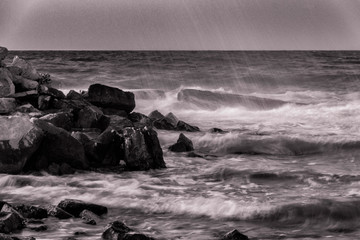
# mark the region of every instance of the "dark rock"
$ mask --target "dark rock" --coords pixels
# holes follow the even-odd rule
[[[18,205],[14,207],[23,217],[27,218],[40,219],[47,218],[48,216],[47,210],[45,208],[29,205]]]
[[[68,212],[76,217],[79,217],[80,213],[84,210],[88,210],[98,215],[102,215],[107,213],[107,208],[103,206],[91,203],[84,202],[80,200],[69,199],[65,199],[58,204],[58,207],[62,209],[67,212]]]
[[[8,54],[8,49],[4,47],[1,47],[0,45],[0,61],[4,60]]]
[[[22,70],[20,75],[25,78],[32,80],[37,80],[41,78],[40,74],[36,71],[36,70],[30,63],[25,60],[20,58],[17,56],[15,56],[11,65],[19,68]]]
[[[169,150],[173,152],[185,152],[192,151],[194,150],[192,141],[185,136],[185,135],[181,133],[178,138],[177,143],[174,144],[169,147]]]
[[[12,75],[8,70],[4,68],[0,68],[0,97],[6,97],[14,94],[15,92],[15,87],[12,80]]]
[[[187,123],[180,120],[181,121],[178,121],[176,128],[176,130],[180,131],[197,132],[201,130],[198,127],[194,126],[193,126]]]
[[[31,90],[35,90],[39,87],[39,83],[37,81],[26,78],[22,76],[18,76],[14,75],[12,77],[13,84],[14,82],[16,92],[21,92]]]
[[[93,104],[100,107],[110,108],[114,108],[125,111],[129,114],[135,107],[135,101],[134,94],[130,92],[125,92],[119,89],[99,84],[94,84],[89,87],[88,92],[88,96],[87,100]]]
[[[64,129],[68,131],[69,131],[74,127],[73,120],[74,117],[72,113],[66,112],[60,112],[56,113],[48,114],[40,118],[40,119],[50,123],[57,127]]]
[[[81,100],[83,99],[83,95],[82,95],[79,93],[73,90],[70,90],[68,94],[66,96],[67,99],[74,100]]]
[[[23,229],[25,227],[24,220],[20,215],[15,212],[0,212],[0,233],[11,233],[15,231]]]
[[[132,128],[126,128],[123,130],[123,134],[125,142],[124,150],[125,152],[124,158],[127,167],[131,170],[143,170],[163,168],[167,167],[163,159],[163,153],[159,142],[157,137],[157,133],[151,128],[144,127],[140,129]]]
[[[66,219],[73,218],[74,216],[60,208],[56,206],[51,205],[47,205],[49,206],[46,206],[47,211],[49,216],[51,216],[55,217],[59,219]]]
[[[143,234],[139,233],[131,232],[133,231],[122,222],[118,221],[116,221],[107,225],[106,229],[102,235],[102,239],[109,240],[154,240],[154,239]]]
[[[41,85],[38,90],[38,92],[40,95],[44,95],[51,96],[57,99],[64,99],[66,98],[65,94],[61,91],[55,88],[49,87],[42,85]]]
[[[74,138],[65,130],[57,127],[52,124],[42,120],[38,119],[34,119],[33,121],[38,128],[42,129],[45,134],[44,140],[41,145],[39,149],[36,153],[34,157],[28,166],[30,169],[35,167],[36,170],[40,170],[45,168],[52,163],[56,163],[60,165],[63,163],[66,163],[73,167],[77,169],[86,169],[88,165],[85,155],[84,147],[82,145],[78,140]]]
[[[117,115],[123,117],[128,118],[128,113],[126,111],[113,108],[101,108],[101,109],[105,115]]]
[[[225,133],[225,131],[221,130],[223,129],[217,128],[211,128],[209,131],[212,133]]]
[[[153,122],[153,126],[158,129],[169,130],[175,130],[176,126],[175,126],[166,118],[163,118],[156,120]]]
[[[7,114],[12,112],[15,111],[15,110],[17,106],[16,100],[13,98],[0,98],[0,114]],[[1,85],[0,87],[1,89]]]
[[[35,225],[31,224],[33,225],[28,225],[27,228],[29,228],[31,230],[39,232],[44,231],[46,231],[48,229],[47,225]]]
[[[110,118],[110,122],[109,126],[113,129],[119,132],[119,131],[121,132],[124,128],[128,127],[132,127],[134,126],[132,122],[129,119],[115,115],[111,115]]]
[[[163,118],[166,117],[157,110],[156,110],[152,112],[147,116],[151,119],[154,120],[158,120]]]
[[[51,163],[48,167],[48,170],[47,170],[49,174],[57,176],[61,175],[60,174],[60,168],[59,164],[55,163]]]
[[[44,132],[31,121],[27,117],[17,116],[13,116],[11,117],[0,117],[0,172],[5,173],[20,173],[29,160],[38,149],[40,146],[44,137]]]
[[[0,234],[0,240],[37,240],[33,237],[27,237],[21,238],[14,236],[2,234]]]
[[[131,112],[133,113],[129,114],[129,119],[138,127],[144,127],[146,126],[151,127],[152,125],[152,120],[150,118],[143,114],[135,112]]]
[[[169,124],[170,122],[173,126],[177,126],[177,125],[179,121],[179,119],[171,112],[169,113],[164,117],[168,120]]]
[[[62,163],[60,166],[60,175],[64,175],[73,174],[75,173],[75,169],[70,166],[70,165],[66,163]]]
[[[245,235],[242,234],[235,229],[236,230],[232,230],[234,231],[229,232],[222,237],[221,240],[249,240],[249,238]]]
[[[97,223],[96,224],[96,219],[100,218],[95,214],[92,212],[88,210],[84,210],[80,213],[80,217],[84,220],[82,221],[86,224],[92,225],[96,225]]]
[[[52,98],[51,96],[44,95],[40,95],[38,98],[38,109],[42,110],[46,110],[50,108],[51,104]]]
[[[15,110],[15,111],[23,113],[28,113],[41,114],[41,111],[40,111],[30,104],[23,104],[25,105],[18,106]]]

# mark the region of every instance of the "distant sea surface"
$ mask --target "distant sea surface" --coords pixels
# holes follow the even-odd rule
[[[49,231],[36,233],[37,239],[59,238],[72,235],[75,231],[85,231],[89,235],[76,237],[80,239],[98,239],[107,223],[115,219],[124,220],[127,225],[158,239],[188,239],[205,240],[218,239],[222,234],[235,228],[254,239],[360,239],[360,52],[352,51],[337,52],[303,51],[190,52],[176,51],[167,52],[145,51],[26,51],[9,53],[8,65],[14,55],[18,55],[28,60],[40,71],[51,75],[54,85],[66,92],[71,89],[86,90],[90,84],[101,83],[134,92],[136,97],[136,111],[147,114],[156,109],[165,114],[172,112],[180,119],[199,127],[203,131],[196,133],[184,133],[193,141],[196,152],[204,158],[188,157],[184,154],[168,152],[168,147],[177,140],[179,132],[157,130],[168,169],[144,172],[128,172],[121,174],[84,173],[66,176],[17,176],[0,174],[0,199],[11,202],[46,203],[56,204],[63,198],[74,198],[104,204],[110,208],[108,218],[100,221],[99,225],[89,227],[80,222],[58,221],[49,225]],[[212,133],[208,130],[214,127],[221,128],[226,133]],[[34,234],[26,231],[22,235]]]

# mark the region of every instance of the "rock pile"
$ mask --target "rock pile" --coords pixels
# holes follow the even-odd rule
[[[121,170],[144,170],[162,168],[166,167],[163,157],[163,153],[156,133],[152,128],[152,122],[143,114],[132,112],[135,107],[134,93],[99,84],[92,84],[86,93],[79,93],[72,91],[66,96],[61,91],[51,87],[49,81],[49,75],[40,74],[29,62],[16,56],[11,65],[7,67],[3,62],[8,52],[6,48],[0,48],[0,173],[7,173],[16,174],[26,171],[34,171],[45,170],[52,174],[69,174],[78,169],[90,169],[117,168]]]

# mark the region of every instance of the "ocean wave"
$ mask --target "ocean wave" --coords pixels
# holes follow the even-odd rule
[[[177,94],[177,99],[180,101],[188,102],[204,108],[211,109],[215,109],[226,106],[240,106],[251,109],[257,109],[264,110],[278,108],[284,105],[290,103],[284,101],[273,99],[256,97],[254,96],[239,95],[235,94],[206,91],[194,89],[183,89]]]
[[[208,134],[194,139],[196,148],[201,151],[216,154],[255,154],[278,155],[304,155],[338,151],[341,150],[355,150],[360,149],[360,141],[343,139],[332,140],[322,137],[312,137],[305,138],[275,135],[268,135],[270,136],[244,134],[236,132],[231,132],[226,134],[216,135]]]

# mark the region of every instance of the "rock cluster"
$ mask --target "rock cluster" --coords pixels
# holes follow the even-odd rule
[[[160,129],[167,130],[180,131],[197,132],[201,130],[197,127],[193,126],[183,121],[178,119],[174,114],[170,112],[165,116],[158,111],[156,110],[152,112],[148,116],[152,123],[155,128]]]
[[[134,93],[99,84],[92,84],[86,93],[79,93],[72,91],[66,96],[61,91],[51,87],[48,82],[49,76],[38,73],[32,65],[23,59],[15,57],[11,65],[7,66],[2,62],[0,69],[0,173],[8,173],[15,174],[27,171],[34,171],[45,170],[52,174],[70,174],[79,169],[91,169],[116,168],[124,170],[144,170],[162,168],[166,167],[163,157],[163,153],[156,133],[153,129],[151,121],[143,114],[132,112],[135,107]],[[6,59],[7,49],[0,47],[0,60]]]

